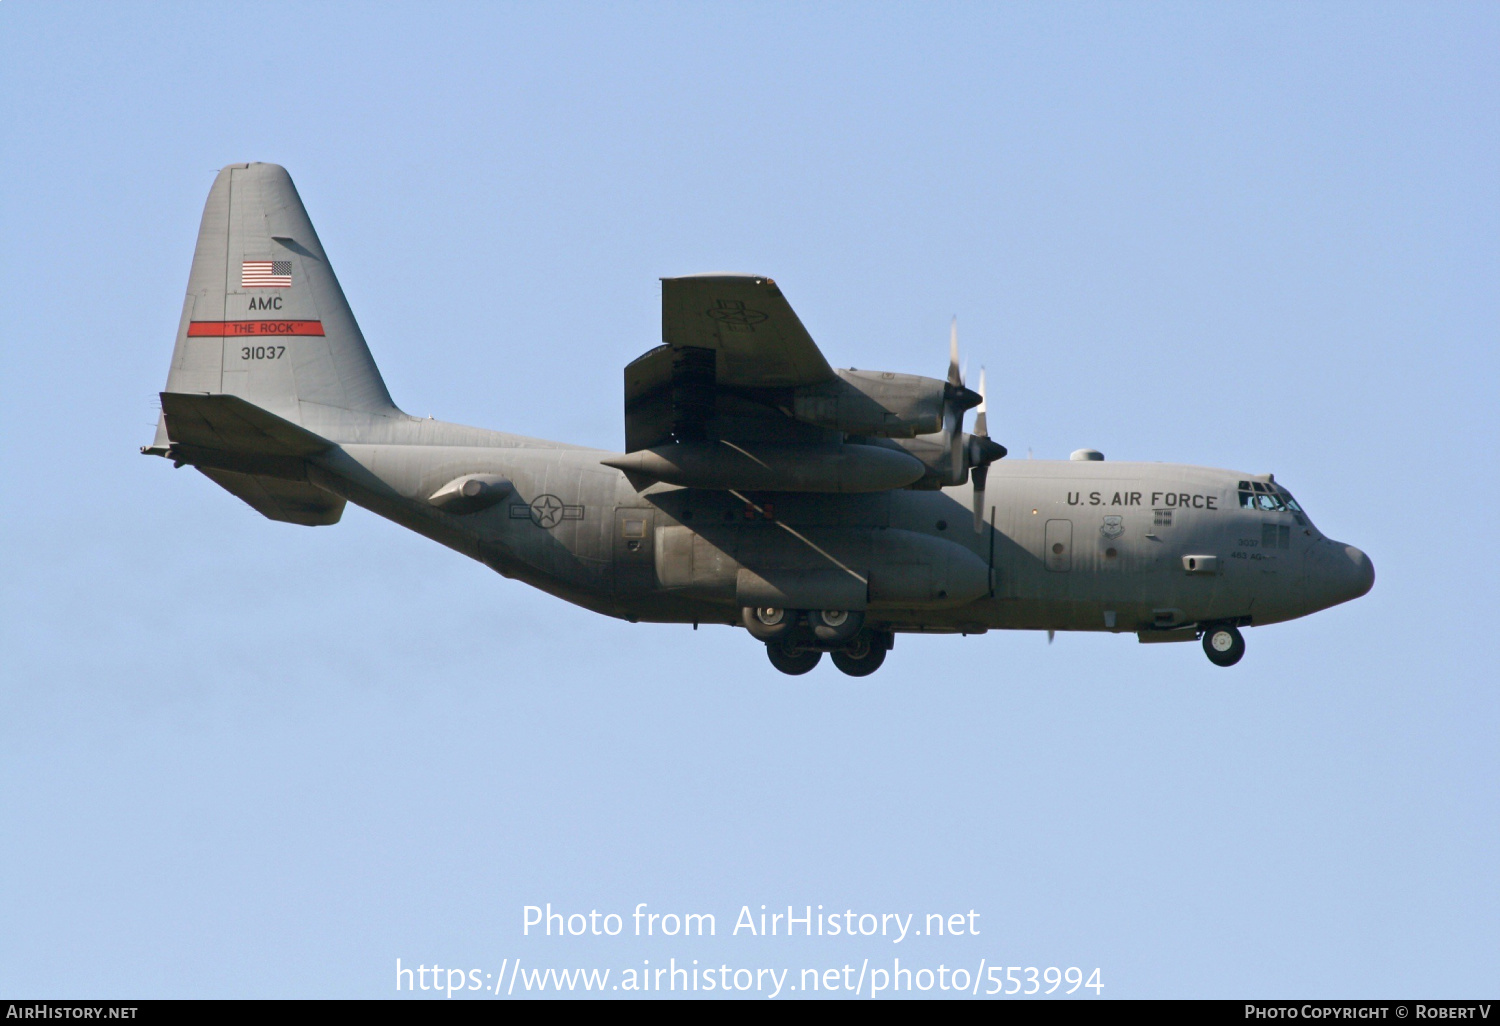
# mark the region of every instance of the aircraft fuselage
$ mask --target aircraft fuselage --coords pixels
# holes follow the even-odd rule
[[[483,562],[500,572],[589,609],[638,622],[739,623],[741,571],[772,580],[780,573],[819,573],[865,580],[867,620],[899,631],[980,632],[991,628],[1153,633],[1208,622],[1263,625],[1304,615],[1367,592],[1374,574],[1362,552],[1323,537],[1303,512],[1246,508],[1240,485],[1274,487],[1267,476],[1184,465],[1074,460],[1001,462],[992,467],[984,527],[975,532],[968,487],[845,495],[714,491],[655,484],[638,491],[624,473],[600,464],[610,453],[419,420],[410,426],[432,440],[415,444],[347,444],[309,464],[312,482]],[[477,512],[456,515],[434,508],[427,499],[446,482],[470,473],[500,476],[514,488],[502,502]],[[896,538],[907,539],[899,569],[906,590],[881,597],[881,553]],[[913,575],[930,584],[925,594],[912,594]]]

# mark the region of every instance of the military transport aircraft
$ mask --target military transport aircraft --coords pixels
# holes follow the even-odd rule
[[[1373,586],[1373,565],[1362,551],[1324,537],[1290,493],[1270,476],[1170,464],[1109,462],[1087,448],[1066,461],[999,461],[1007,451],[988,436],[984,375],[972,391],[960,376],[955,328],[945,379],[830,367],[773,279],[740,273],[662,279],[663,342],[624,368],[624,454],[411,417],[394,406],[290,178],[280,166],[254,162],[223,168],[207,199],[154,443],[142,450],[194,468],[271,519],[304,525],[332,525],[355,503],[562,599],[628,621],[742,625],[783,673],[806,673],[828,652],[840,671],[858,677],[878,669],[898,632],[981,634],[992,629],[1133,633],[1143,642],[1202,641],[1209,660],[1224,667],[1245,652],[1241,629],[1295,618],[1363,595]],[[973,432],[963,431],[965,412],[977,408]]]

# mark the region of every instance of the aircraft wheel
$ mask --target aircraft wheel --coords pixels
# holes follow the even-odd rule
[[[808,613],[808,621],[814,635],[821,644],[838,646],[853,639],[858,635],[864,619],[863,613],[855,611],[816,610]]]
[[[772,665],[782,673],[790,675],[800,675],[811,671],[821,660],[822,652],[817,649],[789,645],[782,639],[776,639],[766,643],[766,651]]]
[[[1243,657],[1246,647],[1242,634],[1237,628],[1231,625],[1209,626],[1203,637],[1203,647],[1210,661],[1219,667],[1228,667],[1237,663]]]
[[[798,618],[794,611],[772,607],[742,607],[742,623],[750,634],[758,640],[767,642],[784,637],[797,623]]]
[[[870,632],[863,632],[858,635],[846,646],[831,653],[834,665],[845,674],[856,677],[861,677],[873,674],[883,664],[888,648],[883,642],[884,638],[878,638]]]

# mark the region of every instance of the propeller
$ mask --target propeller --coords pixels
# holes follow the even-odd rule
[[[949,361],[943,401],[942,431],[949,454],[949,465],[952,485],[962,483],[966,469],[963,459],[963,435],[962,424],[964,412],[982,402],[981,396],[966,387],[960,368],[956,317],[951,321]]]
[[[950,482],[955,485],[962,483],[966,474],[971,468],[974,488],[974,522],[976,534],[982,532],[984,500],[989,464],[1006,455],[1007,449],[988,438],[985,370],[981,367],[978,393],[966,388],[960,367],[956,316],[951,323],[948,370],[944,393],[942,430],[949,453]],[[965,411],[978,407],[974,434],[968,436],[966,445],[962,422]]]
[[[977,409],[974,431],[969,440],[969,460],[972,467],[974,527],[976,533],[981,533],[983,529],[986,484],[990,463],[1005,456],[1008,452],[1003,446],[991,440],[988,435],[985,369],[981,366],[978,392],[980,399]]]

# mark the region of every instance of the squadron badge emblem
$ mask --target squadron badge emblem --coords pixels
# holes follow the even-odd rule
[[[1105,539],[1115,539],[1124,533],[1123,517],[1116,515],[1104,516],[1100,532]]]

